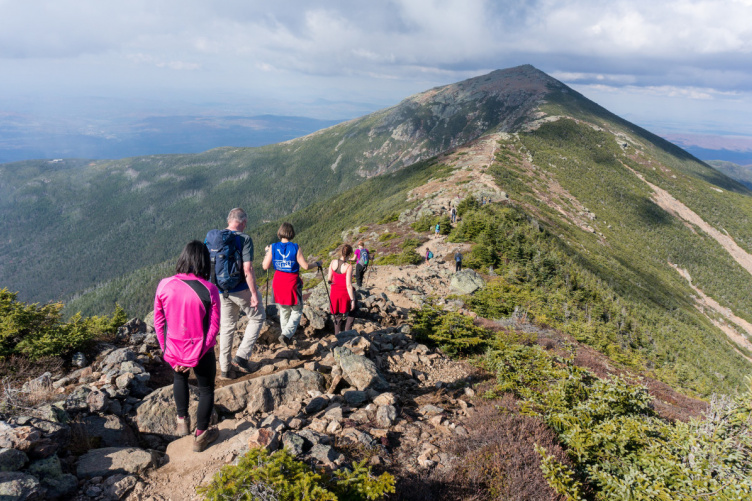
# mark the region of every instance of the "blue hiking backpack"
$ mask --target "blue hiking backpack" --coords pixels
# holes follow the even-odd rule
[[[226,298],[230,291],[245,281],[242,258],[242,245],[238,245],[240,238],[230,229],[219,230],[208,231],[204,242],[209,251],[212,265],[210,281],[216,285]]]
[[[369,262],[369,255],[368,250],[364,248],[365,249],[361,249],[359,255],[359,259],[357,263],[363,266],[367,266]]]

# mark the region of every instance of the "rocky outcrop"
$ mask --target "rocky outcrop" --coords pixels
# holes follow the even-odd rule
[[[464,269],[454,274],[451,279],[450,286],[453,292],[460,294],[471,294],[477,290],[485,286],[485,282],[481,276],[478,273],[471,269]]]
[[[292,369],[234,384],[221,388],[215,392],[215,405],[223,412],[234,413],[243,410],[251,414],[259,411],[264,412],[270,412],[277,408],[309,398],[309,392],[320,392],[324,390],[324,378],[322,374],[304,369]]]
[[[147,395],[138,405],[136,409],[135,423],[139,432],[159,436],[164,439],[171,440],[177,439],[176,430],[177,411],[175,406],[173,386],[165,386]],[[189,417],[194,428],[197,421],[198,397],[198,388],[189,385]],[[213,422],[217,421],[216,410],[213,417]]]
[[[335,360],[341,368],[343,373],[343,377],[353,386],[362,391],[371,388],[374,390],[384,391],[389,389],[389,383],[385,380],[376,367],[375,363],[365,356],[356,354],[346,347],[338,347],[333,350]]]
[[[108,448],[94,449],[89,451],[80,458],[77,467],[77,476],[80,478],[87,478],[108,476],[116,474],[137,474],[142,472],[154,464],[154,458],[151,453],[141,449],[124,447],[110,447]]]

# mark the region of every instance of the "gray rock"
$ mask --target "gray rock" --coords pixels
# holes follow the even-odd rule
[[[135,476],[129,475],[116,474],[109,477],[103,482],[102,486],[104,487],[105,495],[111,499],[119,500],[125,496],[137,483],[137,479]]]
[[[354,390],[344,391],[343,395],[347,404],[353,407],[357,407],[363,404],[367,401],[367,396],[366,392],[362,391]]]
[[[290,452],[293,456],[297,456],[302,455],[305,451],[305,439],[298,434],[293,432],[286,432],[282,437],[282,444],[283,448]]]
[[[341,433],[341,438],[344,443],[351,443],[357,445],[361,445],[367,448],[371,448],[374,442],[374,438],[369,434],[355,428],[347,428]]]
[[[137,360],[137,354],[130,348],[122,348],[120,349],[116,349],[106,356],[102,363],[102,368],[111,368],[119,365],[124,362]]]
[[[378,390],[389,390],[389,384],[378,371],[374,362],[364,356],[355,354],[347,348],[343,347],[336,347],[333,352],[335,360],[342,369],[344,378],[353,386],[362,391],[369,387]]]
[[[422,405],[418,410],[418,412],[423,415],[432,416],[440,414],[444,412],[444,409],[430,404]]]
[[[270,415],[265,419],[261,422],[260,427],[263,428],[268,428],[278,433],[282,431],[286,428],[286,423],[274,415]]]
[[[87,399],[88,395],[92,390],[87,386],[79,386],[65,399],[64,407],[67,412],[74,413],[88,410],[88,406]]]
[[[33,476],[18,472],[0,472],[0,500],[6,501],[19,500],[30,501],[46,499],[46,491],[41,485],[40,481]]]
[[[0,451],[0,472],[8,472],[17,471],[24,467],[24,465],[28,462],[28,458],[26,454],[19,450],[11,448],[2,448]]]
[[[319,433],[309,429],[304,429],[300,431],[299,430],[298,435],[304,439],[304,450],[308,450],[316,445],[323,444],[331,444],[331,439],[327,434]]]
[[[98,476],[106,477],[115,474],[139,474],[145,470],[153,464],[152,454],[144,450],[130,447],[108,447],[110,448],[93,449],[82,456],[79,460],[77,467],[77,476],[80,478],[90,478]]]
[[[105,411],[108,408],[110,401],[109,395],[107,393],[97,390],[93,391],[87,395],[87,403],[89,411],[92,412],[97,413]]]
[[[85,355],[81,352],[78,352],[74,353],[71,360],[72,364],[80,368],[84,368],[88,365],[88,361]]]
[[[131,429],[120,417],[110,415],[104,416],[89,416],[83,419],[79,431],[89,438],[91,443],[92,440],[99,442],[100,447],[133,446],[139,445],[135,435]]]
[[[21,390],[24,393],[41,392],[45,392],[51,390],[53,384],[50,372],[46,372],[38,377],[34,379],[28,381],[23,384]]]
[[[471,269],[465,269],[454,274],[451,280],[450,285],[451,291],[460,294],[471,294],[477,290],[485,286],[485,283],[483,279],[478,273]]]
[[[215,391],[215,405],[224,412],[234,413],[246,408],[249,413],[262,412],[272,412],[276,407],[284,406],[307,399],[309,391],[324,391],[325,377],[321,374],[303,369],[290,369],[273,374],[229,385]]]
[[[324,329],[326,325],[326,321],[328,316],[326,312],[320,309],[311,307],[309,304],[305,304],[303,308],[303,314],[309,321],[311,326],[316,330],[320,330]]]
[[[144,318],[144,322],[147,328],[148,332],[150,327],[152,333],[154,329],[154,312],[152,309]]]
[[[175,434],[177,413],[174,400],[173,388],[171,384],[154,391],[147,396],[137,405],[135,421],[139,432],[159,435],[163,438],[170,440],[178,438]],[[198,388],[189,385],[189,415],[194,427],[197,420],[198,398]],[[217,421],[217,415],[215,410],[212,417],[213,424]]]
[[[33,475],[41,481],[42,486],[46,488],[48,497],[56,498],[66,496],[76,490],[78,486],[78,480],[73,474],[63,474],[60,462],[57,456],[52,456],[48,458],[33,462],[30,466],[28,472]]]
[[[324,409],[329,403],[329,399],[323,396],[319,396],[314,398],[306,405],[305,409],[305,413],[310,415],[318,412]]]
[[[35,415],[41,419],[57,423],[64,424],[70,422],[70,417],[63,408],[63,402],[57,402],[54,404],[45,404],[35,409]]]
[[[141,374],[145,372],[144,368],[140,363],[132,361],[127,361],[121,364],[120,369],[121,373],[125,373],[127,372],[135,374]]]
[[[378,408],[376,415],[376,424],[381,428],[388,428],[393,425],[397,418],[397,411],[395,407],[391,405],[383,405]]]
[[[332,447],[329,445],[319,444],[312,447],[308,454],[313,458],[324,464],[328,464],[342,461],[344,458],[342,454],[338,452]]]

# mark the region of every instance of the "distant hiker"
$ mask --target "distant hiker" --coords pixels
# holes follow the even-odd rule
[[[435,236],[438,237],[439,237],[440,233],[440,225],[438,222],[435,227]]]
[[[247,373],[253,372],[248,361],[266,317],[266,312],[260,299],[261,293],[256,284],[252,263],[254,256],[254,247],[251,237],[243,233],[247,223],[247,214],[242,208],[235,208],[230,211],[227,220],[228,227],[223,230],[212,230],[208,232],[205,241],[213,263],[211,281],[217,285],[221,293],[221,318],[219,339],[221,379],[232,379],[236,377],[235,368]],[[249,320],[244,333],[243,338],[235,357],[231,359],[233,340],[240,311],[243,311]]]
[[[452,207],[450,213],[451,217],[451,221],[453,224],[456,223],[457,212],[455,207]]]
[[[432,259],[434,256],[432,252],[431,252],[429,248],[427,248],[426,251],[425,256],[425,260],[426,264],[429,264],[431,258]]]
[[[291,340],[297,329],[301,319],[303,306],[302,293],[303,284],[299,274],[300,268],[307,270],[313,266],[321,266],[321,261],[310,264],[305,260],[303,253],[298,244],[292,242],[295,232],[292,224],[284,221],[276,233],[280,241],[266,247],[266,253],[262,265],[263,269],[267,270],[273,266],[275,271],[272,283],[273,294],[279,311],[281,334],[278,339],[280,343],[287,346],[291,344]]]
[[[356,283],[358,287],[362,287],[363,278],[370,262],[370,253],[364,246],[364,241],[358,241],[358,247],[354,251],[354,255],[350,259],[356,261],[355,273]]]
[[[336,336],[341,330],[342,324],[342,320],[345,319],[344,330],[351,330],[354,320],[353,312],[354,314],[356,304],[354,292],[352,285],[352,276],[353,270],[352,265],[347,263],[353,253],[351,245],[345,244],[341,251],[341,258],[333,260],[329,267],[327,281],[331,283],[331,298],[330,310],[334,317],[334,332]]]
[[[208,281],[211,273],[210,253],[202,242],[195,240],[187,244],[178,258],[175,275],[161,280],[157,288],[154,303],[154,324],[158,341],[163,352],[163,358],[173,370],[173,391],[177,412],[176,435],[185,436],[190,433],[191,425],[188,411],[189,401],[188,376],[192,368],[198,384],[199,394],[196,429],[192,451],[201,452],[219,436],[216,428],[208,428],[214,404],[214,390],[216,371],[216,360],[214,350],[220,322],[220,295],[216,286]]]
[[[454,255],[455,263],[456,263],[455,272],[457,272],[461,271],[462,267],[462,255],[459,249],[457,249]]]

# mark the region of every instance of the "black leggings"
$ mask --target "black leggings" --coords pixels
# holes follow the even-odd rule
[[[204,430],[208,429],[214,404],[214,393],[216,370],[216,357],[213,349],[210,349],[199,361],[196,367],[192,368],[198,382],[199,392],[199,403],[197,413],[197,419],[196,428],[200,430]],[[173,388],[175,401],[177,409],[177,414],[180,418],[188,416],[189,399],[188,376],[188,372],[178,372],[173,370],[174,376]]]

